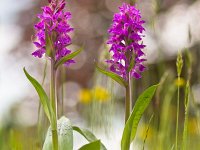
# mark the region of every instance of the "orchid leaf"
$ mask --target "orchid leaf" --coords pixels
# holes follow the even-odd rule
[[[55,67],[56,68],[57,68],[61,65],[63,64],[67,61],[73,58],[79,54],[83,49],[82,46],[81,48],[74,52],[67,55],[63,57],[58,61],[56,62]]]
[[[105,75],[111,78],[117,82],[121,85],[125,87],[127,86],[127,84],[125,80],[123,78],[116,74],[105,70],[97,66],[96,65],[97,70],[104,74]]]
[[[77,131],[79,133],[83,136],[84,136],[87,141],[90,142],[97,141],[98,140],[93,133],[86,129],[82,129],[76,126],[73,126],[73,130]],[[99,144],[102,146],[100,146],[101,148],[99,149],[103,150],[107,150],[105,146],[104,147],[103,143]]]
[[[81,147],[79,150],[100,150],[100,140],[96,140],[98,141],[94,141]]]
[[[55,118],[54,113],[53,115],[53,110],[50,104],[49,99],[46,93],[42,87],[36,79],[35,79],[30,75],[29,74],[26,70],[25,68],[23,69],[26,76],[30,82],[31,82],[38,94],[40,99],[40,101],[44,110],[44,111],[50,122],[53,122],[53,118]]]
[[[73,150],[73,131],[71,123],[69,119],[63,116],[63,117],[60,118],[57,123],[58,137],[59,150]],[[52,134],[51,127],[49,127],[47,133],[45,141],[43,146],[43,150],[51,150],[52,148]]]
[[[158,86],[159,85],[153,85],[144,91],[139,97],[136,102],[132,112],[129,118],[126,123],[123,133],[121,143],[121,149],[124,150],[129,150],[130,145],[132,141],[133,141],[136,134],[137,128],[140,120],[144,112],[148,106],[151,101],[156,90]]]

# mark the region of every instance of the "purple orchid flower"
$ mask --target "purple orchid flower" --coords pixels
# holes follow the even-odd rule
[[[53,46],[54,56],[52,56],[55,61],[59,60],[63,57],[71,53],[71,50],[67,49],[66,47],[71,44],[71,39],[69,35],[68,34],[74,29],[68,24],[68,20],[71,19],[71,13],[69,12],[65,12],[64,9],[66,4],[65,0],[57,0],[59,1],[52,0],[48,0],[49,4],[50,5],[42,7],[42,13],[37,15],[38,19],[39,17],[39,22],[35,24],[34,29],[35,27],[36,32],[35,36],[37,39],[37,41],[33,42],[37,49],[36,51],[31,54],[34,56],[40,58],[46,53],[46,37],[45,38],[46,32],[51,41]],[[75,60],[69,60],[64,64],[68,65],[75,62],[73,61]]]
[[[111,65],[110,66],[110,70],[115,73],[122,77],[126,80],[128,79],[128,75],[130,72],[131,77],[137,78],[135,79],[141,78],[141,76],[140,72],[143,72],[145,69],[145,65],[144,67],[143,63],[146,59],[143,58],[144,56],[143,50],[145,46],[142,41],[142,37],[145,37],[142,34],[145,29],[144,29],[143,25],[145,21],[141,19],[141,15],[140,11],[135,8],[135,6],[131,6],[130,4],[123,3],[121,7],[119,7],[120,12],[115,14],[114,17],[113,22],[109,30],[108,29],[109,35],[109,39],[106,43],[111,45],[110,52],[112,56],[111,60],[107,60],[106,62]]]

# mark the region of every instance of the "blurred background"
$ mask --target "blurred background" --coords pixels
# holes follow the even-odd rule
[[[191,149],[196,150],[200,149],[200,133],[200,123],[199,119],[200,111],[200,64],[198,59],[200,58],[200,18],[200,0],[137,0],[136,7],[141,10],[142,16],[146,22],[144,43],[146,46],[145,51],[147,59],[146,65],[148,66],[141,79],[133,81],[133,103],[144,89],[153,84],[161,82],[162,84],[157,91],[153,101],[146,112],[139,126],[136,139],[134,142],[134,149],[141,149],[144,144],[144,140],[146,136],[145,147],[149,149],[155,149],[156,142],[168,149],[173,148],[175,135],[176,113],[176,100],[177,86],[181,86],[180,107],[180,136],[181,138],[184,119],[184,91],[186,80],[190,78],[191,87],[188,131],[188,144]],[[108,56],[109,47],[105,44],[108,37],[107,31],[112,21],[113,14],[117,11],[123,0],[67,0],[67,8],[72,14],[72,18],[69,23],[76,29],[71,35],[73,42],[69,49],[75,50],[84,45],[84,50],[80,55],[75,58],[76,64],[72,65],[68,68],[64,67],[59,69],[57,76],[58,107],[60,108],[59,116],[65,115],[71,120],[73,124],[88,128],[96,133],[97,137],[101,138],[106,147],[111,150],[116,150],[120,149],[120,142],[124,124],[124,102],[125,90],[117,84],[95,70],[95,62],[107,67],[104,61]],[[36,14],[41,12],[40,7],[47,4],[47,0],[0,0],[0,149],[4,150],[11,149],[41,149],[46,130],[40,128],[40,120],[43,113],[39,109],[39,100],[37,94],[23,73],[23,67],[40,82],[48,93],[49,89],[49,63],[45,58],[41,59],[36,58],[30,55],[36,49],[32,43],[32,36],[34,32],[33,24],[37,22]],[[177,80],[176,65],[176,59],[178,50],[182,52],[184,61],[183,71],[181,75],[181,81]],[[87,143],[82,137],[75,133],[74,149],[78,149],[82,144]],[[152,120],[149,124],[149,120],[152,114],[155,114]],[[43,118],[45,123],[42,125],[48,127],[47,121]]]

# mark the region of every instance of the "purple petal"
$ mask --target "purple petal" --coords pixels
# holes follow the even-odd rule
[[[36,57],[41,58],[45,52],[45,50],[43,49],[38,49],[40,50],[36,50],[36,51],[31,54]]]

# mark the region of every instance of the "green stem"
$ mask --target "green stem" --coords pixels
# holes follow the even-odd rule
[[[53,150],[58,150],[58,141],[57,126],[57,114],[56,105],[55,90],[55,77],[56,71],[54,66],[55,64],[55,62],[52,58],[51,61],[51,83],[50,87],[51,85],[50,93],[51,103],[53,110],[54,113],[56,117],[54,124],[55,124],[55,127],[52,126],[52,138]]]
[[[51,63],[51,84],[50,82],[51,90],[50,88],[51,92],[50,90],[51,103],[53,110],[56,116],[57,116],[56,109],[56,105],[55,90],[55,74],[56,72],[54,68],[54,61],[52,58]]]
[[[178,88],[177,99],[177,111],[176,124],[176,140],[175,149],[178,150],[178,135],[179,121],[179,106],[180,92],[180,88],[178,84]],[[180,81],[180,76],[178,76],[178,81]]]
[[[60,95],[62,95],[61,104],[62,108],[61,106],[61,114],[63,117],[64,113],[64,85],[63,85],[65,81],[65,70],[63,66],[62,66],[61,70],[61,74],[62,84],[61,82],[62,86],[62,91],[61,89],[62,94]]]
[[[184,123],[183,138],[182,145],[182,149],[185,150],[187,149],[187,144],[188,130],[188,121],[189,113],[188,115],[189,111],[189,102],[190,98],[189,100],[190,86],[190,82],[189,84],[190,80],[189,82],[190,78],[190,75],[189,75],[186,86],[185,91],[185,118]]]
[[[184,125],[183,138],[182,148],[183,146],[183,148],[181,149],[186,150],[187,144],[187,138],[188,134],[187,136],[188,126],[188,104],[185,109],[185,116]]]
[[[128,75],[128,86],[126,88],[126,92],[125,107],[125,123],[126,123],[130,115],[132,107],[132,102],[131,87],[131,81],[130,72]]]
[[[53,150],[58,150],[58,140],[57,129],[55,130],[52,129],[52,137],[53,143],[52,141],[53,145]]]

